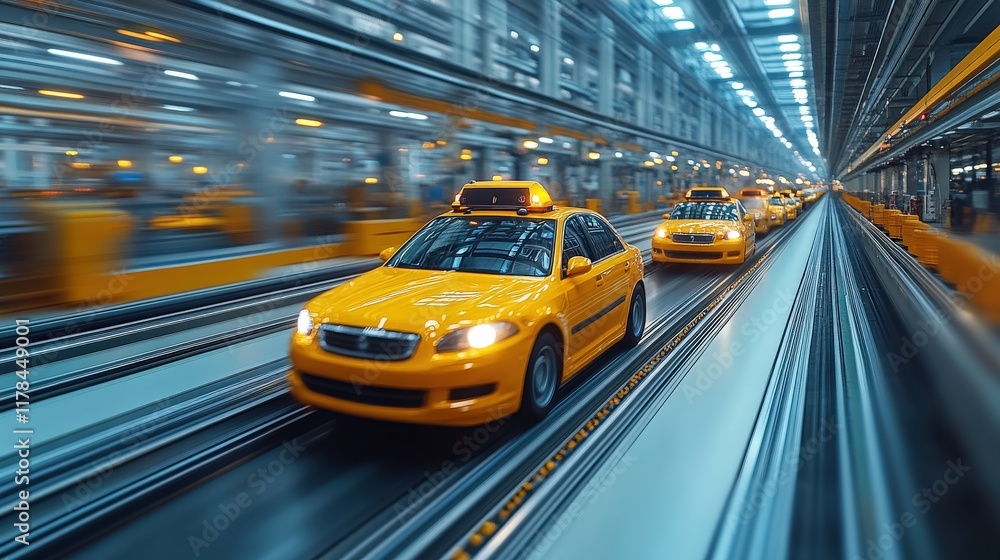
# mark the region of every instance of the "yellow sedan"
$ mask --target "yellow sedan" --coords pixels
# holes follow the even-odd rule
[[[652,258],[655,262],[672,263],[695,263],[742,264],[756,249],[756,228],[753,215],[748,213],[741,203],[725,195],[717,199],[690,200],[678,204],[671,213],[664,215],[667,219],[655,230],[652,241]]]
[[[601,215],[584,209],[555,207],[548,193],[537,182],[493,181],[465,184],[451,210],[428,223],[398,249],[383,250],[384,265],[328,291],[305,304],[292,337],[290,382],[293,396],[302,403],[347,414],[394,421],[446,425],[476,425],[518,412],[534,420],[543,417],[554,405],[557,388],[618,342],[634,347],[642,336],[647,321],[641,250],[627,243]]]

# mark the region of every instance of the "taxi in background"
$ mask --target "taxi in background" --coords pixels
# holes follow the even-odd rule
[[[801,198],[797,197],[794,191],[790,189],[781,190],[779,194],[784,198],[792,200],[797,210],[801,212],[803,210],[804,206]]]
[[[528,181],[469,182],[457,195],[451,211],[434,218],[397,249],[388,247],[380,256],[385,264],[312,299],[300,313],[291,344],[290,384],[293,396],[302,403],[347,414],[393,421],[443,425],[477,425],[519,412],[527,418],[540,419],[554,406],[557,388],[618,342],[634,347],[642,337],[647,319],[641,250],[627,243],[602,215],[585,209],[555,207],[549,194],[540,184]]]
[[[778,227],[784,223],[785,210],[783,206],[774,205],[769,201],[770,194],[766,189],[753,188],[741,190],[737,197],[748,213],[751,213],[754,217],[757,234],[766,234],[774,227]]]
[[[685,201],[680,203],[669,213],[664,215],[665,221],[655,230],[652,241],[652,258],[654,262],[673,263],[698,263],[741,264],[754,253],[756,246],[756,228],[753,215],[747,212],[739,201],[731,197],[725,189],[720,187],[694,187],[686,193]]]
[[[786,216],[786,220],[789,221],[796,220],[798,215],[798,207],[796,204],[794,199],[782,195],[780,193],[772,195],[770,202],[773,204],[780,204],[785,208]]]

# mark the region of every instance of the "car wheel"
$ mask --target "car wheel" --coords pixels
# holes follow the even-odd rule
[[[632,293],[626,327],[626,331],[623,342],[627,348],[635,347],[641,339],[646,325],[646,303],[643,285],[638,283]]]
[[[529,361],[522,393],[521,414],[529,420],[539,420],[545,416],[554,405],[556,392],[561,379],[562,362],[556,339],[550,333],[542,333],[538,338],[533,348]]]

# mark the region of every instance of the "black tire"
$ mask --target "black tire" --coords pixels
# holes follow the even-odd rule
[[[532,350],[525,376],[520,412],[521,416],[531,421],[537,421],[545,417],[554,405],[558,388],[561,383],[562,369],[562,356],[559,345],[555,337],[546,332],[539,335]]]
[[[633,291],[630,302],[625,335],[622,340],[623,344],[628,348],[636,347],[641,339],[645,329],[646,319],[646,302],[643,284],[638,283]]]

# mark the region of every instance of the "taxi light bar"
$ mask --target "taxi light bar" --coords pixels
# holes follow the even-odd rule
[[[463,211],[468,212],[474,210],[512,210],[522,214],[529,212],[547,212],[553,210],[554,206],[550,195],[539,183],[531,181],[494,181],[478,183],[473,181],[465,185],[457,195],[452,205],[452,209],[457,212]]]
[[[727,201],[731,199],[730,195],[726,189],[721,187],[697,187],[688,190],[684,198],[689,201]]]

